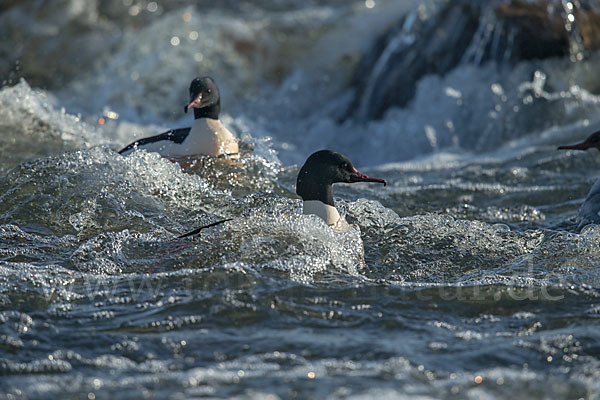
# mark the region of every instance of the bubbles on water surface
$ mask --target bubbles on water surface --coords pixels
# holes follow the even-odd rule
[[[204,197],[222,198],[226,202],[228,197],[226,193],[213,192],[205,181],[192,175],[182,173],[179,167],[155,154],[141,153],[125,158],[106,148],[96,148],[89,150],[79,151],[25,163],[11,171],[0,180],[4,193],[0,207],[4,221],[24,224],[33,223],[44,228],[66,233],[82,232],[86,228],[104,230],[111,230],[125,227],[151,225],[153,218],[161,219],[160,212],[166,208],[181,210],[201,204]],[[36,215],[35,220],[31,221],[31,215]]]
[[[206,156],[197,156],[173,158],[173,161],[178,163],[185,172],[197,175],[204,179],[216,188],[230,191],[235,198],[258,192],[263,193],[270,193],[277,189],[276,177],[281,171],[281,166],[273,151],[261,142],[261,149],[256,148],[241,152],[233,157],[225,156],[218,157]]]
[[[80,117],[66,113],[64,108],[60,109],[56,105],[56,100],[52,93],[31,89],[25,80],[21,80],[16,86],[0,88],[0,132],[2,136],[0,143],[0,151],[3,156],[0,165],[0,171],[4,172],[28,158],[43,157],[53,154],[59,154],[67,150],[98,144],[106,143],[107,139],[102,137],[101,133],[81,120]]]
[[[525,62],[509,74],[493,65],[463,68],[421,80],[413,103],[404,109],[391,109],[383,119],[362,124],[336,120],[352,93],[343,93],[345,70],[333,75],[319,68],[335,59],[352,66],[354,54],[335,40],[363,24],[369,32],[384,25],[375,13],[370,25],[322,8],[317,11],[282,15],[281,25],[266,27],[262,18],[247,25],[234,18],[189,10],[189,22],[182,23],[180,11],[125,33],[126,40],[91,70],[55,93],[36,92],[24,82],[0,92],[2,132],[17,145],[6,147],[16,158],[4,164],[0,185],[0,347],[5,348],[0,366],[12,388],[30,397],[88,393],[132,397],[141,394],[226,397],[314,397],[307,382],[333,388],[320,394],[348,398],[383,396],[504,397],[512,395],[582,397],[597,389],[595,338],[589,328],[598,314],[597,228],[589,225],[580,234],[556,230],[556,222],[573,215],[595,176],[595,155],[555,153],[555,143],[582,137],[599,123],[592,115],[598,104],[594,94],[574,87],[573,75],[589,79],[590,73],[558,60]],[[148,122],[177,127],[189,122],[177,104],[186,99],[189,75],[210,73],[212,69],[234,77],[223,81],[225,123],[257,147],[239,160],[200,158],[196,172],[142,150],[124,158],[104,147],[73,151],[109,142],[115,148],[133,139],[162,131]],[[358,167],[371,166],[392,184],[384,189],[363,184],[335,186],[336,204],[349,222],[360,226],[360,235],[338,235],[317,218],[299,214],[300,202],[292,195],[297,167],[282,169],[270,147],[279,148],[285,164],[302,163],[313,148],[331,147],[348,154]],[[325,37],[311,56],[271,57],[293,51],[291,42],[253,44],[300,23],[303,43]],[[175,241],[176,235],[225,217],[234,219],[188,239]],[[79,111],[74,103],[84,101],[80,109],[94,124],[100,109],[107,113],[102,130],[60,110]],[[257,48],[276,62],[258,66],[256,60],[243,58]],[[411,163],[379,165],[435,150],[438,154]],[[287,74],[301,57],[316,68]],[[279,71],[282,86],[261,78],[265,70]],[[461,149],[470,146],[484,154],[473,155]],[[369,12],[376,13],[387,6],[381,1]],[[273,136],[272,143],[258,143],[263,135]],[[147,44],[157,42],[158,53],[150,51]],[[274,387],[276,379],[286,379],[287,385]],[[168,41],[178,36],[178,47]]]
[[[314,216],[304,216],[297,213],[298,204],[289,200],[283,201],[270,201],[275,210],[267,208],[257,208],[247,215],[243,215],[224,225],[219,229],[211,230],[190,241],[190,248],[185,250],[186,265],[196,265],[196,258],[204,265],[240,262],[256,268],[281,271],[302,282],[309,283],[315,281],[318,274],[326,281],[329,274],[344,274],[357,275],[364,264],[362,240],[356,232],[335,232],[321,220]]]
[[[197,175],[183,172],[179,165],[152,153],[138,151],[127,157],[123,157],[106,148],[98,147],[25,163],[11,171],[0,184],[6,188],[0,208],[5,222],[17,223],[38,230],[43,234],[74,235],[79,242],[66,263],[79,271],[101,274],[115,274],[147,269],[157,257],[169,264],[177,263],[161,243],[172,239],[174,233],[224,217],[235,217],[223,229],[212,229],[194,244],[191,257],[183,263],[194,265],[196,257],[202,257],[201,267],[228,262],[247,262],[252,265],[268,265],[281,269],[280,260],[303,255],[307,270],[322,271],[325,265],[337,265],[355,272],[362,262],[362,242],[358,233],[350,237],[333,233],[331,229],[315,217],[303,217],[298,214],[298,202],[269,195],[249,195],[240,199],[232,197],[230,190],[238,188],[227,184],[232,175],[225,175],[222,183],[225,190],[217,189],[212,182]],[[242,163],[233,173],[248,181],[249,189],[256,190],[263,184],[272,185],[268,169],[262,179],[239,169],[253,161],[255,170],[263,165],[250,158],[232,161]],[[228,161],[224,160],[225,166],[218,165],[218,160],[207,159],[216,175],[226,170]],[[37,216],[33,226],[30,217],[33,213]]]

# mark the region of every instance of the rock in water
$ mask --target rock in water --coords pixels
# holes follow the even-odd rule
[[[430,16],[421,6],[405,16],[375,43],[356,69],[351,86],[358,90],[345,117],[364,121],[381,118],[387,109],[394,106],[404,107],[414,96],[417,83],[422,76],[429,74],[443,75],[461,63],[481,63],[492,60],[501,63],[513,63],[521,60],[562,56],[570,56],[575,62],[583,58],[583,50],[600,48],[600,16],[597,8],[592,7],[591,0],[574,3],[573,8],[545,0],[530,2],[511,0],[501,4],[471,0],[440,3]]]

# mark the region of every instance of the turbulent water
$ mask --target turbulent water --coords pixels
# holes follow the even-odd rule
[[[0,13],[0,28],[10,32],[0,50],[20,63],[8,66],[0,101],[0,398],[354,398],[596,398],[600,396],[600,227],[589,225],[578,231],[577,210],[600,171],[598,152],[556,151],[556,145],[574,143],[600,128],[600,55],[590,51],[579,63],[566,57],[507,64],[461,64],[443,76],[427,75],[418,82],[415,96],[405,108],[391,108],[382,119],[363,122],[339,118],[356,93],[349,83],[360,56],[385,29],[415,7],[414,1],[302,2],[251,1],[190,6],[185,2],[74,1],[15,2]],[[191,122],[182,112],[190,79],[197,75],[214,75],[222,91],[222,121],[240,136],[247,149],[238,160],[201,158],[191,170],[143,150],[124,158],[114,151],[137,138]],[[336,204],[349,222],[360,226],[361,236],[334,232],[316,217],[300,215],[301,201],[294,195],[297,168],[312,151],[325,147],[345,153],[361,171],[388,181],[388,186],[361,184],[335,186]],[[179,241],[177,235],[225,217],[233,220]]]

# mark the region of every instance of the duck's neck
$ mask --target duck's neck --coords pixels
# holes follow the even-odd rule
[[[337,224],[341,218],[340,214],[334,206],[326,204],[319,200],[305,200],[303,203],[303,214],[310,215],[316,215],[323,219],[329,226],[333,226]]]
[[[203,118],[209,118],[217,120],[219,119],[220,108],[220,104],[218,103],[216,104],[211,106],[200,108],[194,108],[194,116],[195,120],[197,120]]]
[[[335,207],[333,196],[333,189],[331,184],[321,184],[303,176],[298,178],[297,185],[297,193],[301,196],[304,201],[309,201],[316,200],[330,206]]]

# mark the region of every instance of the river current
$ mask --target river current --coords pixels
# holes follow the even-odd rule
[[[0,398],[173,398],[459,398],[597,398],[600,394],[600,227],[591,224],[578,230],[577,210],[600,172],[599,152],[556,151],[558,145],[578,142],[600,127],[600,56],[592,51],[576,63],[567,57],[513,63],[462,63],[444,75],[429,74],[418,80],[415,95],[405,107],[390,108],[381,119],[362,121],[342,116],[356,93],[351,84],[352,66],[384,30],[416,6],[414,1],[307,2],[249,1],[208,4],[211,2],[74,1],[18,2],[1,11],[0,24],[13,33],[4,44],[21,60],[10,67],[0,92]],[[213,75],[222,91],[222,121],[247,144],[239,160],[201,158],[191,172],[154,153],[138,151],[124,158],[115,151],[135,139],[189,124],[191,117],[182,113],[190,80],[197,75]],[[316,217],[300,215],[301,201],[295,194],[296,173],[308,155],[322,147],[345,153],[362,173],[386,179],[389,185],[335,184],[336,205],[349,222],[360,226],[360,237],[337,234]],[[232,220],[180,241],[176,236],[225,217]],[[435,2],[422,2],[422,14],[435,11]]]

